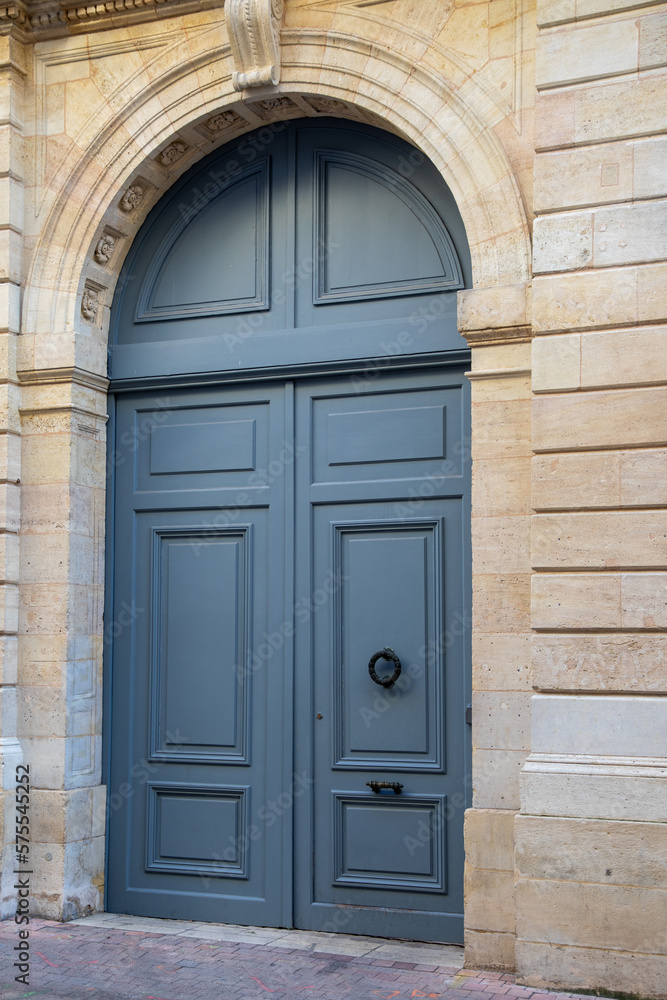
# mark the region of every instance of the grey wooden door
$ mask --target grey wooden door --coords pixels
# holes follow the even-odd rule
[[[146,222],[127,260],[113,312],[107,639],[107,770],[109,789],[108,909],[140,914],[454,941],[462,937],[463,809],[467,801],[468,526],[468,402],[464,348],[455,328],[455,293],[469,269],[464,237],[451,197],[427,162],[402,170],[411,148],[374,130],[331,122],[296,122],[276,134],[269,147],[238,169],[240,145],[227,149],[183,179]],[[391,688],[379,683],[396,665],[377,656],[375,681],[368,660],[390,646],[402,669]],[[215,176],[213,191],[202,197],[204,178]]]
[[[462,939],[463,807],[465,800],[465,622],[468,614],[466,500],[464,381],[460,373],[389,374],[370,384],[340,380],[301,385],[298,390],[297,441],[302,460],[297,467],[297,593],[311,598],[296,637],[296,760],[314,775],[311,795],[297,802],[296,830],[297,890],[295,911],[300,926],[367,934],[450,941]],[[399,658],[401,674],[390,688],[376,682],[393,676],[395,662],[381,658],[375,662],[376,681],[371,678],[368,661],[387,647]]]

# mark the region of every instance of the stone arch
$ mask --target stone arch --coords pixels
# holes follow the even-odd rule
[[[530,263],[530,229],[508,157],[492,128],[504,114],[491,95],[453,53],[442,53],[444,72],[410,62],[401,33],[386,30],[381,43],[347,33],[314,29],[283,30],[283,77],[279,87],[238,96],[231,88],[231,51],[218,22],[205,26],[188,39],[193,54],[187,63],[175,63],[172,44],[145,59],[126,85],[131,94],[129,101],[114,95],[82,125],[51,177],[44,203],[49,205],[29,275],[23,309],[23,331],[35,337],[34,367],[40,368],[39,335],[65,337],[74,366],[102,374],[110,305],[124,256],[148,211],[177,177],[205,154],[238,135],[287,117],[329,114],[366,121],[399,134],[429,156],[453,192],[465,224],[472,257],[474,288],[517,284],[528,279]],[[119,204],[132,184],[142,188],[140,203],[126,213]],[[101,238],[111,235],[114,248],[106,261],[96,251]],[[211,127],[227,119],[228,127]]]

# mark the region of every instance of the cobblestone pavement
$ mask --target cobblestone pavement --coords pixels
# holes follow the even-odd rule
[[[514,976],[460,969],[462,949],[338,936],[239,928],[237,933],[217,925],[193,925],[178,921],[142,921],[136,918],[95,919],[74,924],[32,920],[30,927],[30,975],[28,987],[14,982],[14,946],[18,943],[17,928],[12,920],[0,925],[0,1000],[17,1000],[30,997],[36,1000],[190,1000],[330,1000],[349,997],[355,1000],[400,1000],[425,997],[440,1000],[557,1000],[578,995],[541,991],[515,985]],[[440,965],[422,961],[439,955],[450,964]],[[400,955],[414,960],[399,960]]]

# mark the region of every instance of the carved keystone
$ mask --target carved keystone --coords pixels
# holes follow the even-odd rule
[[[225,16],[228,27],[233,58],[236,68],[232,78],[233,87],[237,91],[265,85],[277,85],[280,79],[280,46],[279,33],[283,15],[283,0],[225,0]]]

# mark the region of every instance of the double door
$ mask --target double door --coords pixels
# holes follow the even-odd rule
[[[332,378],[119,394],[115,403],[112,595],[106,632],[110,640],[110,726],[108,910],[146,915],[445,941],[462,940],[463,882],[463,813],[467,798],[467,753],[468,495],[466,381],[460,368],[417,371],[366,371]]]

